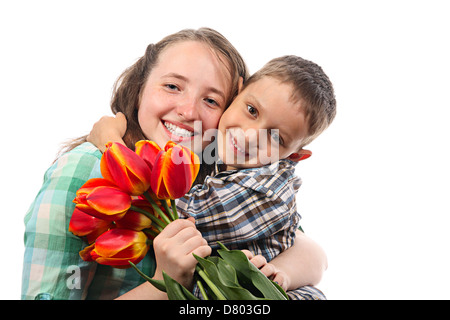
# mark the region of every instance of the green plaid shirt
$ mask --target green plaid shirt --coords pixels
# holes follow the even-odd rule
[[[101,152],[90,143],[85,143],[60,157],[45,173],[43,184],[36,198],[30,207],[25,217],[25,248],[22,284],[22,299],[33,299],[49,295],[54,299],[114,299],[144,282],[134,269],[118,269],[91,262],[85,262],[80,258],[79,253],[88,243],[68,231],[69,222],[75,206],[72,201],[75,197],[76,192],[88,179],[101,177],[100,168]],[[154,260],[149,253],[137,266],[148,275],[154,274]]]

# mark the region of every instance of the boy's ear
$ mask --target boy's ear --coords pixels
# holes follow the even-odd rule
[[[297,153],[293,153],[290,155],[288,157],[289,160],[297,162],[304,160],[308,158],[312,155],[312,152],[308,150],[304,149],[300,149]]]
[[[243,77],[239,77],[238,84],[238,93],[240,93],[242,89],[243,85],[243,81],[244,81]]]

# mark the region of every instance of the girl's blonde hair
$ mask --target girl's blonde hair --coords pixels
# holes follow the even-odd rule
[[[123,139],[126,144],[129,148],[134,150],[134,144],[138,141],[146,138],[143,133],[138,121],[138,108],[143,89],[147,79],[153,68],[157,63],[161,52],[170,45],[185,41],[198,41],[206,44],[216,53],[220,61],[222,61],[230,73],[232,81],[231,91],[226,104],[227,107],[238,93],[238,88],[239,78],[242,77],[245,82],[249,75],[247,67],[242,57],[232,44],[220,33],[210,28],[201,28],[196,30],[192,29],[185,29],[164,38],[157,43],[148,45],[144,55],[140,58],[130,67],[123,72],[116,81],[114,85],[111,102],[112,113],[123,112],[127,119],[127,130]],[[66,145],[61,153],[69,151],[79,145],[86,141],[87,135],[73,140]]]

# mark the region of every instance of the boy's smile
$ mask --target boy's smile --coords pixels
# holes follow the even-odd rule
[[[218,146],[219,156],[229,169],[259,167],[290,156],[301,149],[302,139],[309,133],[303,109],[301,107],[301,101],[295,102],[291,101],[292,93],[292,85],[281,82],[275,78],[267,76],[247,86],[236,98],[230,106],[224,113],[219,123]]]

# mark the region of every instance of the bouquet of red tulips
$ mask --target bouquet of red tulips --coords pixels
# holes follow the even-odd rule
[[[84,261],[94,261],[117,268],[127,268],[131,266],[129,262],[138,263],[146,254],[153,239],[169,223],[179,217],[173,200],[182,196],[189,190],[199,171],[199,158],[187,148],[169,141],[163,150],[153,141],[143,140],[136,143],[136,148],[135,152],[119,143],[108,143],[107,148],[101,159],[101,171],[103,178],[96,178],[88,180],[77,192],[74,200],[76,206],[69,224],[69,231],[78,236],[85,237],[90,245],[79,253]]]
[[[139,274],[159,289],[167,292],[169,299],[197,299],[194,295],[163,272],[164,281],[156,281],[143,274],[135,265],[145,257],[153,240],[170,222],[179,219],[174,200],[183,196],[188,192],[199,171],[199,158],[187,148],[169,141],[163,149],[151,141],[144,140],[136,143],[135,152],[119,143],[109,143],[101,159],[101,171],[103,178],[90,179],[77,191],[75,200],[76,206],[70,221],[69,231],[78,236],[87,238],[89,245],[79,253],[83,260],[92,261],[117,268],[125,268],[134,267]],[[204,299],[287,299],[283,289],[263,275],[246,257],[240,250],[229,250],[221,244],[222,249],[218,251],[221,257],[211,256],[205,259],[195,256],[198,261],[195,275],[197,284]]]

